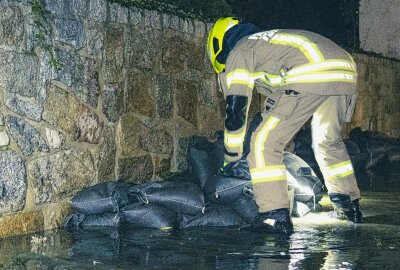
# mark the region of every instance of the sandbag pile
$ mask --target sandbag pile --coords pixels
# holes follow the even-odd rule
[[[383,166],[388,168],[400,165],[400,139],[390,137],[383,133],[372,131],[362,131],[361,128],[355,128],[350,131],[349,137],[343,140],[345,144],[354,168],[355,172],[358,177],[359,184],[363,184],[362,181],[368,180],[365,173],[370,172],[379,171]],[[295,154],[307,162],[307,164],[311,166],[321,179],[323,179],[322,175],[319,170],[311,145],[311,129],[309,128],[301,131],[295,138]]]
[[[121,182],[105,182],[83,189],[73,197],[71,203],[75,213],[67,218],[65,225],[67,229],[81,228],[118,227],[125,224],[130,226],[156,228],[167,230],[179,228],[183,229],[201,226],[239,226],[251,223],[258,214],[258,208],[254,198],[248,165],[244,158],[226,168],[224,174],[220,173],[224,157],[223,133],[218,132],[214,143],[203,137],[193,136],[189,142],[188,151],[188,168],[186,172],[172,177],[163,181],[148,182],[143,184],[136,184]],[[303,160],[291,153],[285,153],[284,161],[287,166],[288,182],[292,196],[293,216],[301,216],[312,210],[318,210],[318,203],[322,196],[323,185],[313,171]]]

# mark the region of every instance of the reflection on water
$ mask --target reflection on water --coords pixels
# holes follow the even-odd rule
[[[168,269],[386,269],[397,269],[397,260],[400,254],[400,230],[399,193],[367,193],[362,204],[368,224],[356,225],[329,220],[324,213],[318,215],[320,219],[325,218],[327,222],[314,223],[310,217],[304,220],[294,220],[295,232],[289,236],[255,234],[238,230],[234,228],[201,228],[167,233],[150,229],[134,229],[78,231],[70,233],[64,231],[48,232],[34,237],[43,241],[32,241],[32,236],[4,239],[0,240],[0,266],[4,269]]]
[[[400,194],[398,177],[394,175],[392,179],[396,184],[381,182],[381,190],[391,190],[391,192],[364,192],[361,206],[367,223],[355,225],[343,221],[339,222],[328,218],[326,213],[310,214],[301,219],[294,219],[295,231],[291,236],[256,234],[232,228],[199,228],[166,233],[157,230],[145,229],[122,228],[118,230],[106,230],[78,231],[70,233],[64,231],[46,232],[39,235],[0,239],[0,269],[20,270],[27,269],[168,269],[374,269],[399,269],[398,262],[400,255]]]

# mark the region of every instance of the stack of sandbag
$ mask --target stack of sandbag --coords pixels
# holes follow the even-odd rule
[[[206,138],[195,136],[191,138],[188,148],[188,171],[165,180],[136,184],[120,182],[105,182],[83,189],[73,197],[71,203],[76,213],[68,217],[65,224],[67,228],[82,228],[117,227],[124,224],[135,227],[144,227],[164,229],[186,228],[204,226],[238,226],[251,223],[258,214],[258,207],[254,198],[248,165],[245,158],[230,164],[221,173],[220,169],[223,164],[224,154],[223,133],[218,131],[215,142],[210,142]],[[322,196],[323,186],[321,182],[310,167],[298,157],[290,153],[285,153],[285,162],[289,179],[288,183],[293,195],[293,215],[301,216],[312,210],[317,210],[318,203]]]
[[[360,154],[366,155],[365,164],[365,169],[372,169],[378,166],[390,166],[396,164],[400,162],[400,139],[390,137],[383,133],[372,131],[362,131],[361,128],[356,128],[351,131],[349,135],[349,139],[357,145],[360,150]]]
[[[164,229],[167,230],[179,227],[180,221],[182,215],[197,215],[204,212],[205,205],[203,193],[199,186],[196,184],[184,181],[180,181],[183,177],[178,175],[179,180],[171,178],[164,181],[150,182],[138,185],[121,182],[104,182],[84,189],[77,193],[72,199],[71,204],[76,213],[68,217],[65,224],[66,228],[84,228],[109,227],[117,227],[124,224],[136,227],[144,227]]]

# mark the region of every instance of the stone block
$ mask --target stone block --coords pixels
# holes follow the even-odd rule
[[[86,39],[85,34],[83,28],[83,23],[79,21],[70,19],[54,19],[55,27],[55,39],[62,42],[69,44],[73,46],[77,49],[79,49],[86,45]]]
[[[123,81],[123,75],[124,53],[124,29],[113,25],[109,25],[106,29],[106,33],[105,37],[103,57],[103,71],[104,81],[107,83],[117,83]]]
[[[152,153],[165,154],[169,154],[172,152],[173,148],[173,139],[171,135],[167,132],[164,130],[149,129],[145,129],[141,131],[142,135],[140,137],[140,147],[146,151]]]
[[[175,81],[170,76],[166,75],[158,75],[153,78],[153,82],[154,86],[153,88],[154,94],[156,101],[156,108],[158,116],[161,118],[171,119],[173,116],[174,107],[173,104],[173,100],[175,85]]]
[[[51,149],[60,149],[62,146],[65,140],[65,139],[62,133],[58,131],[48,128],[46,128],[46,135],[48,143]]]
[[[97,181],[101,182],[104,181],[115,179],[115,163],[116,149],[114,129],[112,126],[105,126],[103,132],[99,142],[99,146],[95,154],[95,158],[94,158],[97,174]]]
[[[209,34],[207,33],[206,32],[206,27],[204,22],[195,20],[194,23],[194,36],[197,37],[202,38]]]
[[[160,39],[161,31],[155,29],[131,26],[128,29],[126,37],[125,48],[125,57],[127,61],[127,66],[147,70],[152,70],[159,66],[159,61],[161,49],[161,43]]]
[[[174,15],[166,14],[162,14],[162,18],[163,28],[165,29],[169,29],[173,30],[178,31],[180,30],[179,19],[180,18]]]
[[[144,17],[142,13],[142,10],[135,7],[130,7],[129,12],[129,23],[132,25],[138,25],[143,23],[144,19]]]
[[[98,57],[102,57],[102,52],[104,45],[104,33],[103,26],[98,24],[90,24],[87,29],[87,48],[90,55],[93,55]]]
[[[0,131],[0,147],[4,146],[8,146],[10,143],[10,139],[7,132],[5,131]]]
[[[56,49],[56,54],[61,64],[61,68],[53,73],[53,79],[62,83],[71,88],[71,92],[81,101],[93,107],[97,107],[97,100],[99,92],[98,78],[99,74],[99,64],[96,60],[88,59],[83,60],[79,55]]]
[[[171,157],[166,158],[157,156],[157,157],[154,158],[154,164],[155,176],[160,179],[164,179],[171,176],[172,175],[171,168]]]
[[[53,203],[45,205],[42,209],[44,225],[44,230],[49,230],[58,229],[63,227],[65,218],[73,212],[73,210],[69,202],[65,201],[58,203]]]
[[[69,135],[72,139],[92,143],[97,143],[100,135],[103,124],[97,114],[96,114],[86,106],[80,103],[76,98],[65,91],[53,86],[44,105],[43,119]]]
[[[39,103],[35,100],[37,99],[18,97],[20,96],[11,96],[6,99],[5,105],[12,111],[22,116],[24,116],[32,120],[37,121],[41,121],[42,111],[43,113],[43,108],[42,104]]]
[[[205,67],[205,63],[209,64],[209,61],[204,61],[205,57],[205,52],[204,47],[205,45],[201,42],[196,42],[196,40],[191,40],[193,41],[189,41],[187,47],[188,45],[191,49],[190,54],[187,59],[187,67],[190,68],[194,69],[198,71],[202,71],[206,69]]]
[[[24,155],[29,156],[33,154],[33,152],[38,151],[47,152],[49,149],[45,141],[38,130],[34,127],[30,125],[22,119],[14,116],[6,116],[6,124],[9,131],[11,135],[16,142],[19,147]]]
[[[177,111],[178,115],[192,124],[197,126],[197,93],[196,88],[193,84],[182,81],[177,81],[176,98],[177,107]]]
[[[208,107],[210,106],[200,105],[198,111],[199,115],[198,124],[198,129],[199,133],[203,135],[208,137],[212,137],[216,130],[223,130],[224,126],[224,118],[221,117],[219,111],[214,108]]]
[[[86,0],[45,0],[45,4],[46,10],[55,15],[62,16],[72,17],[77,16],[82,17],[86,16],[87,13]]]
[[[199,85],[198,90],[199,103],[207,106],[212,107],[216,105],[215,102],[215,97],[217,90],[216,82],[215,81],[207,80],[202,80]]]
[[[123,110],[124,92],[122,86],[122,84],[106,84],[105,86],[104,84],[103,95],[103,112],[108,120],[108,121],[113,122],[117,121]]]
[[[156,117],[156,102],[152,94],[151,88],[151,82],[150,77],[141,72],[132,71],[128,71],[127,78],[127,85],[125,99],[126,105],[125,105],[127,112],[133,112],[138,113],[145,116],[152,117]]]
[[[89,152],[77,149],[69,149],[71,150],[62,151],[49,156],[41,157],[30,161],[27,167],[28,177],[33,189],[35,203],[38,205],[51,202],[58,202],[62,199],[73,195],[84,187],[88,186],[94,181],[95,175],[93,160]]]
[[[43,215],[41,211],[30,211],[32,212],[27,212],[4,216],[0,217],[0,238],[8,237],[13,236],[30,234],[43,231],[44,229],[44,222]]]
[[[76,138],[78,141],[85,142],[92,144],[97,144],[99,141],[103,126],[103,122],[101,121],[100,120],[98,115],[91,111],[85,111],[79,118],[77,122],[77,129]]]
[[[107,1],[105,0],[90,0],[89,3],[88,17],[89,21],[104,22],[106,21],[107,17]]]
[[[0,52],[0,88],[7,93],[16,93],[22,96],[31,97],[36,97],[38,92],[39,61],[37,57],[29,55],[18,54],[13,52]],[[14,75],[18,74],[18,76]]]
[[[175,162],[176,164],[176,168],[178,171],[182,171],[186,170],[188,165],[187,162],[187,150],[190,137],[179,137],[177,140],[177,145],[176,154],[175,158],[176,158]]]
[[[142,156],[129,158],[122,158],[118,159],[118,169],[117,167],[118,175],[118,179],[126,182],[141,183],[146,182],[152,179],[153,173],[153,166],[152,159],[150,155],[146,155]]]
[[[137,117],[131,114],[124,114],[120,119],[118,133],[118,144],[119,150],[122,155],[133,155],[139,152],[140,146],[140,138],[143,131],[146,127],[142,123]]]
[[[0,195],[0,214],[4,213],[13,212],[19,211],[23,209],[25,205],[25,199],[27,187],[27,180],[25,166],[23,159],[19,156],[13,151],[7,151],[1,152],[0,150]],[[0,232],[2,227],[0,226]]]
[[[10,46],[15,47],[21,46],[24,38],[24,25],[23,16],[21,11],[18,7],[12,6],[0,6],[0,45]]]
[[[128,21],[129,11],[128,13],[128,8],[116,3],[109,3],[109,7],[110,19],[111,22],[115,22],[123,24],[126,24]]]
[[[161,19],[161,14],[157,11],[153,10],[149,10],[145,9],[144,12],[144,26],[160,30],[162,29],[161,25],[162,17]]]
[[[192,49],[191,45],[182,36],[178,36],[175,32],[171,33],[167,31],[164,31],[162,39],[161,58],[161,65],[163,73],[172,74],[180,73],[184,71],[186,66],[186,61],[192,57]]]
[[[0,113],[0,126],[4,126],[5,124],[4,118],[3,114]]]

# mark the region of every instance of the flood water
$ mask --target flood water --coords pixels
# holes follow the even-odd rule
[[[330,209],[327,197],[323,197],[324,212],[312,214],[294,220],[295,232],[289,236],[277,235],[257,234],[238,230],[237,228],[200,228],[170,232],[148,229],[130,229],[87,231],[79,231],[72,234],[62,230],[45,232],[40,234],[4,239],[0,239],[0,269],[24,269],[375,269],[400,269],[400,205],[399,174],[394,174],[389,181],[381,180],[380,186],[374,182],[374,191],[364,191],[361,205],[366,223],[356,225],[328,218],[327,214]]]

